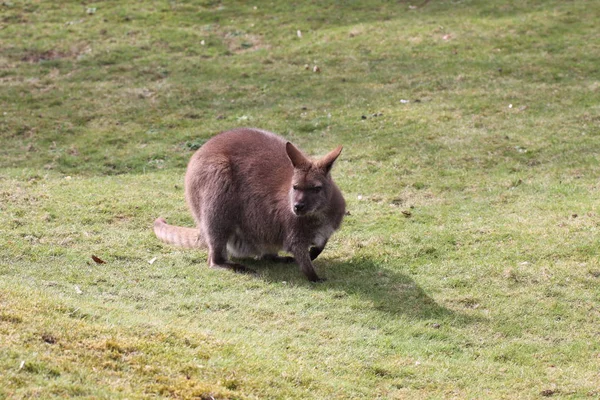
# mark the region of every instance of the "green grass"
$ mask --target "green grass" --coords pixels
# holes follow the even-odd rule
[[[415,10],[408,1],[301,2],[169,1],[28,2],[19,0],[0,3],[0,290],[0,398],[198,398],[203,399],[324,398],[597,398],[600,394],[600,298],[599,227],[600,81],[597,1],[431,1]],[[258,277],[208,269],[205,252],[173,248],[160,244],[150,229],[156,216],[191,227],[183,196],[183,174],[191,153],[217,132],[239,126],[254,126],[281,133],[312,155],[323,155],[339,143],[345,146],[333,173],[347,200],[350,213],[315,265],[327,282],[309,284],[297,268],[250,261]],[[95,264],[92,254],[106,262]]]

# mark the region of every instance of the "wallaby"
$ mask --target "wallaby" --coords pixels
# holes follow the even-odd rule
[[[345,213],[345,201],[339,189],[331,178],[330,170],[343,149],[341,145],[321,159],[312,161],[293,145],[274,133],[255,129],[241,128],[220,133],[209,140],[191,157],[185,177],[185,193],[187,203],[197,225],[196,229],[168,225],[162,217],[154,221],[154,232],[159,239],[167,243],[187,247],[208,247],[208,264],[215,268],[227,268],[240,272],[249,271],[245,266],[229,261],[229,256],[236,258],[257,256],[263,259],[284,262],[296,262],[309,280],[314,282],[320,280],[314,269],[312,262],[322,251],[333,232],[339,228]],[[278,256],[281,250],[291,253],[294,257]]]

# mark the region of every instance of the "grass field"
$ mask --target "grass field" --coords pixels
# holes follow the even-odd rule
[[[40,398],[139,399],[152,398],[249,399],[600,398],[600,33],[600,1],[324,1],[320,2],[228,1],[10,1],[0,3],[0,292],[0,399]],[[183,197],[183,177],[190,154],[217,132],[239,126],[253,126],[280,133],[311,155],[323,155],[340,143],[346,146],[332,174],[345,195],[350,213],[315,265],[327,282],[311,285],[295,267],[249,261],[257,277],[208,269],[205,252],[167,247],[156,240],[150,227],[157,216],[179,225],[193,225]]]

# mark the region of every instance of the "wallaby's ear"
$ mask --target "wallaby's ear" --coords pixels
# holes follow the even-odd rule
[[[299,169],[303,169],[307,167],[311,164],[310,160],[305,157],[294,145],[287,141],[286,146],[286,152],[288,156],[291,161],[294,168]]]
[[[324,169],[327,174],[331,169],[333,165],[333,164],[340,154],[343,148],[340,144],[340,146],[333,150],[320,160],[317,163],[319,167]]]

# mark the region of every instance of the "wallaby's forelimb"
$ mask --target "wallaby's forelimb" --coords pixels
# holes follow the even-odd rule
[[[296,262],[299,266],[301,270],[308,280],[312,282],[322,282],[323,280],[317,275],[311,260],[309,252],[303,245],[292,250]]]
[[[314,261],[321,253],[324,249],[325,246],[324,245],[321,247],[311,247],[309,251],[309,253],[311,261]]]

